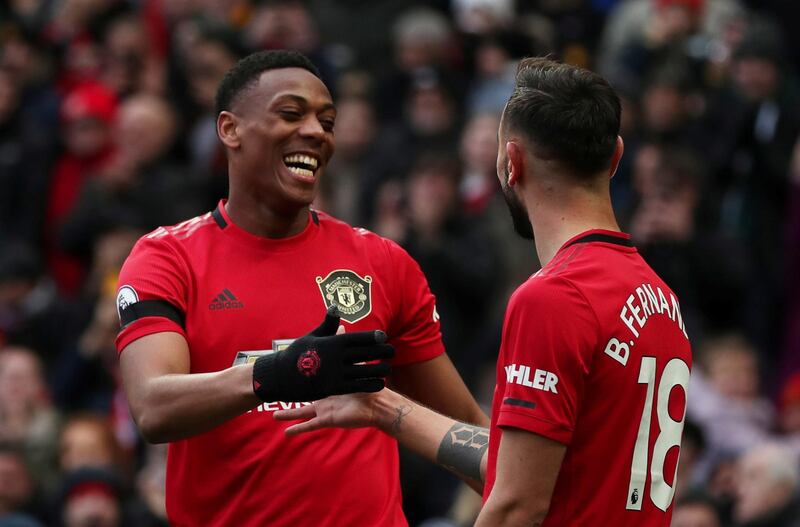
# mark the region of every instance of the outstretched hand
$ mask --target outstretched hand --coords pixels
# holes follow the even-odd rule
[[[379,394],[372,393],[358,393],[333,396],[313,402],[309,405],[298,408],[278,411],[273,414],[274,418],[281,421],[301,420],[305,421],[288,427],[284,432],[288,435],[296,435],[325,428],[359,428],[377,426],[376,413],[374,402]]]
[[[300,402],[320,399],[333,395],[360,392],[377,392],[385,387],[385,378],[391,373],[388,362],[371,362],[389,359],[394,356],[394,348],[388,343],[386,334],[382,331],[367,331],[344,333],[340,326],[340,318],[336,306],[331,306],[320,326],[290,344],[286,349],[258,357],[253,366],[253,392],[264,401]]]

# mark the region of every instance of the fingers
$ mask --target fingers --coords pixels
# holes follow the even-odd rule
[[[383,331],[379,330],[373,331],[365,331],[349,333],[338,335],[335,338],[339,339],[349,347],[356,346],[367,346],[377,344],[384,344],[387,340],[387,336]]]
[[[273,413],[273,417],[277,420],[284,421],[293,420],[308,419],[316,417],[316,410],[313,405],[301,406],[303,407],[284,410],[280,410]]]
[[[310,332],[310,335],[319,337],[324,336],[334,335],[339,327],[340,317],[338,309],[334,304],[328,308],[322,324]]]
[[[348,379],[361,379],[380,378],[389,376],[391,372],[391,368],[389,364],[385,363],[375,363],[377,364],[353,365],[345,366],[344,373],[344,377]]]
[[[297,435],[321,429],[325,427],[320,419],[314,419],[290,426],[285,429],[285,434],[291,436]]]
[[[342,357],[344,361],[349,363],[364,362],[376,360],[385,360],[393,358],[395,354],[394,347],[388,344],[381,344],[377,345],[350,347],[344,351]]]

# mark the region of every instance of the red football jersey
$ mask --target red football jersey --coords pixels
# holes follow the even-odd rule
[[[691,351],[677,299],[664,282],[647,266],[625,234],[593,229],[569,240],[546,266],[524,283],[510,299],[504,323],[492,412],[488,473],[484,498],[488,498],[495,480],[498,448],[504,427],[528,430],[568,446],[558,477],[545,526],[669,526],[691,361]]]
[[[312,211],[306,230],[285,240],[256,237],[232,223],[222,203],[215,211],[171,227],[158,229],[140,239],[121,270],[118,305],[123,326],[116,343],[120,351],[137,338],[157,332],[178,332],[186,338],[191,354],[191,373],[213,372],[252,360],[310,331],[322,321],[328,305],[337,304],[348,332],[383,329],[396,349],[395,366],[432,359],[444,352],[433,298],[419,266],[397,244],[362,229],[353,228],[322,213]],[[170,523],[177,526],[405,526],[398,475],[398,455],[396,441],[377,429],[324,430],[289,438],[283,432],[290,423],[274,421],[272,412],[304,403],[270,402],[195,437],[170,444],[167,467],[167,510]]]

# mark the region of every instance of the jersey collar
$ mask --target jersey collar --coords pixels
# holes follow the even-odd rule
[[[219,227],[226,235],[230,235],[238,241],[253,247],[276,251],[292,250],[300,247],[315,236],[319,228],[319,218],[315,210],[310,210],[310,220],[304,230],[296,235],[285,238],[267,238],[255,235],[246,231],[234,223],[230,218],[225,208],[226,199],[222,199],[211,213],[214,220]]]
[[[577,244],[596,242],[606,243],[620,246],[630,248],[634,247],[629,234],[616,231],[611,231],[603,229],[593,229],[579,234],[568,240],[559,250],[560,251]]]

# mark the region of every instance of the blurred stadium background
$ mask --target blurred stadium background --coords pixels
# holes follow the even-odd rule
[[[325,177],[318,208],[397,240],[420,262],[438,299],[446,348],[482,403],[489,402],[502,310],[510,290],[537,268],[533,246],[514,238],[498,188],[495,166],[497,118],[510,92],[517,58],[545,53],[602,72],[618,90],[624,102],[623,132],[627,150],[611,189],[620,220],[650,264],[680,295],[695,353],[673,526],[799,526],[798,463],[800,436],[800,113],[798,5],[790,0],[7,0],[0,4],[0,525],[165,526],[163,498],[165,448],[143,445],[130,418],[119,382],[114,344],[117,323],[114,299],[117,271],[135,240],[146,231],[210,210],[226,191],[225,159],[214,132],[213,97],[221,76],[238,58],[255,49],[295,48],[312,57],[338,102],[337,151]],[[480,503],[447,474],[406,455],[402,470],[407,514],[412,525],[468,525]]]

